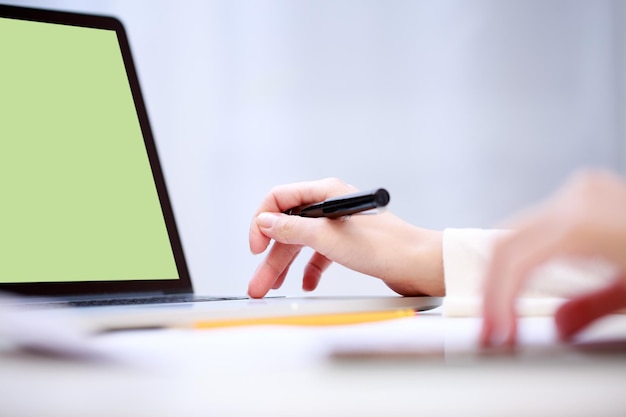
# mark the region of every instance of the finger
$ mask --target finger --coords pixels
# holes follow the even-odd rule
[[[500,347],[511,348],[515,346],[517,342],[517,329],[516,312],[514,308],[507,312],[506,317],[494,318],[494,315],[484,314],[479,339],[479,345],[484,348],[495,347]]]
[[[263,234],[256,223],[256,215],[255,218],[252,220],[249,232],[249,248],[251,253],[255,255],[262,253],[266,250],[270,243],[271,239]]]
[[[285,245],[277,241],[272,247],[269,253],[259,266],[250,281],[248,287],[248,295],[253,298],[261,298],[266,295],[269,290],[273,287],[275,283],[283,274],[291,263],[301,250],[301,246],[297,245]]]
[[[323,180],[296,183],[279,186],[274,188],[270,192],[263,200],[256,212],[250,226],[249,235],[249,244],[251,252],[255,254],[261,253],[266,250],[270,242],[270,238],[261,232],[255,218],[262,212],[280,213],[294,207],[307,204],[317,203],[332,197],[350,193],[356,191],[356,188],[343,182],[343,181],[333,178],[328,178]]]
[[[534,269],[561,250],[560,245],[561,238],[558,231],[548,231],[552,224],[552,214],[537,212],[533,219],[528,218],[523,229],[511,236],[506,238],[495,244],[492,254],[492,260],[488,269],[484,284],[483,297],[483,327],[481,331],[480,343],[484,346],[500,344],[513,345],[516,340],[516,300],[524,282]]]
[[[331,240],[329,233],[323,233],[321,230],[328,225],[331,220],[325,219],[312,219],[282,214],[264,212],[258,215],[256,221],[264,235],[276,241],[266,258],[261,264],[250,282],[248,289],[249,295],[256,298],[264,296],[269,289],[280,287],[289,267],[303,246],[308,246],[318,250],[318,246],[322,246]],[[319,276],[328,265],[321,258],[317,258],[312,267],[320,267]],[[314,278],[306,279],[306,288],[315,288],[315,281],[320,279],[310,275]],[[315,274],[314,269],[308,272]]]
[[[483,327],[481,333],[481,345],[485,346],[508,345],[514,345],[516,340],[516,311],[515,307],[517,295],[521,287],[521,283],[528,272],[528,267],[516,248],[520,243],[515,236],[515,240],[509,240],[499,245],[494,248],[492,261],[488,270],[484,285],[483,302]]]
[[[517,329],[516,310],[512,305],[509,309],[499,309],[506,312],[499,316],[487,312],[483,312],[483,319],[479,339],[480,346],[484,348],[495,347],[514,347],[517,342]]]
[[[308,246],[317,249],[315,246],[323,237],[320,229],[328,225],[328,219],[320,218],[307,218],[275,213],[265,212],[257,215],[256,222],[260,231],[267,237],[283,244],[291,244]]]
[[[489,348],[492,344],[492,335],[494,332],[494,327],[490,317],[491,316],[487,317],[483,311],[483,318],[479,338],[479,345],[484,348]]]
[[[283,284],[290,268],[290,266],[289,266],[285,268],[285,269],[281,274],[276,280],[272,286],[271,290],[276,290],[280,288]]]
[[[559,308],[555,315],[555,321],[560,340],[566,341],[570,339],[596,320],[619,309],[626,307],[626,285],[623,279],[619,279],[607,286],[596,291],[576,297],[568,301]]]
[[[276,280],[272,286],[272,290],[276,290],[280,288],[284,282],[286,277],[287,276],[292,264],[297,256],[297,253],[291,260],[287,266],[286,266],[281,274]]]
[[[316,203],[332,197],[336,197],[343,194],[356,191],[356,188],[336,178],[328,178],[322,180],[301,182],[278,186],[273,188],[267,196],[263,199],[261,204],[257,210],[256,214],[263,212],[282,212],[299,205]]]
[[[317,252],[315,252],[306,266],[304,272],[302,289],[305,291],[312,291],[316,289],[323,273],[332,263],[332,261],[326,257]]]

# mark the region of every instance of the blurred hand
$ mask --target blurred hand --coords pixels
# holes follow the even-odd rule
[[[334,262],[338,263],[356,271],[382,279],[393,290],[403,295],[443,295],[444,291],[441,240],[441,232],[427,230],[414,227],[388,212],[374,215],[354,215],[345,219],[307,218],[282,214],[286,210],[297,206],[321,202],[326,199],[356,192],[355,188],[337,179],[327,179],[317,181],[297,183],[275,187],[264,199],[256,212],[250,228],[249,241],[251,252],[258,255],[267,249],[271,240],[275,241],[266,257],[261,263],[249,283],[248,294],[256,298],[263,297],[271,289],[278,289],[282,284],[292,263],[304,246],[310,247],[315,251],[304,270],[302,284],[304,290],[311,291],[316,288],[324,271]]]
[[[495,244],[492,260],[485,280],[483,306],[483,325],[480,341],[483,346],[502,344],[512,346],[516,340],[516,319],[515,302],[526,280],[534,269],[549,260],[564,257],[595,258],[599,257],[614,264],[622,273],[610,285],[600,290],[578,296],[562,305],[556,314],[555,320],[560,337],[564,340],[569,339],[596,319],[626,306],[626,183],[621,179],[606,172],[586,172],[574,176],[564,187],[545,203],[521,215],[509,225],[517,231]]]

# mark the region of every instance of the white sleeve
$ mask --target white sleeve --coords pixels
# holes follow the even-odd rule
[[[480,303],[483,279],[490,259],[492,245],[499,238],[506,235],[509,231],[499,230],[467,229],[445,229],[443,236],[443,258],[446,293],[444,304],[444,313],[449,316],[464,316],[480,314]],[[539,315],[552,314],[557,306],[566,298],[604,285],[615,276],[615,269],[605,262],[598,260],[563,260],[550,262],[536,269],[530,278],[518,303],[518,312],[523,315]]]

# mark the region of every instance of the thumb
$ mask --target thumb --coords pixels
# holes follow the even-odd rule
[[[256,223],[262,233],[266,236],[278,242],[286,244],[293,244],[310,246],[310,237],[315,235],[312,229],[317,219],[310,219],[292,215],[288,215],[280,213],[262,212],[256,217]]]
[[[619,279],[609,285],[593,292],[587,293],[579,296],[568,301],[557,310],[555,317],[556,324],[560,338],[563,340],[568,340],[596,320],[621,308],[626,307],[626,284],[623,279]]]

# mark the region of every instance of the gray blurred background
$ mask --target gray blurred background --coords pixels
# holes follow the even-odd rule
[[[626,164],[623,109],[626,3],[614,0],[476,0],[372,1],[308,0],[114,1],[59,0],[55,1],[15,1],[11,4],[114,15],[125,23],[194,281],[199,292],[242,294],[260,258],[250,255],[246,238],[251,217],[263,196],[276,184],[335,176],[364,189],[384,186],[392,193],[391,210],[412,223],[430,228],[491,226],[514,211],[545,197],[578,168],[605,167],[624,173]],[[381,282],[333,265],[320,285],[319,294],[390,294]],[[303,259],[295,264],[283,288],[275,294],[299,294]]]

